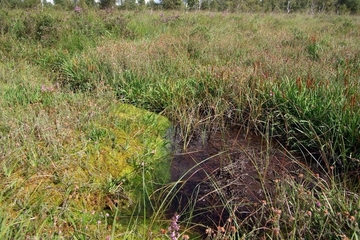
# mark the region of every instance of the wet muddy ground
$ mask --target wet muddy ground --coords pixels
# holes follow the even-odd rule
[[[192,212],[194,221],[201,224],[217,226],[222,224],[230,217],[242,220],[249,216],[269,198],[275,197],[274,192],[276,181],[288,176],[297,177],[303,170],[301,165],[286,151],[275,144],[267,142],[263,137],[246,134],[240,130],[232,129],[226,132],[213,134],[205,143],[200,139],[193,139],[185,150],[175,150],[171,170],[172,182],[179,181],[178,197],[174,199],[172,211],[183,212]]]

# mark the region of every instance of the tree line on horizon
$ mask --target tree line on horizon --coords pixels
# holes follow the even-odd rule
[[[319,13],[353,14],[358,14],[360,11],[360,0],[97,0],[52,0],[57,8],[66,8],[70,9],[79,5],[81,6],[105,8],[117,7],[121,9],[132,10],[146,9],[177,10],[200,10],[236,12],[264,12],[287,13],[299,13],[303,12],[312,14]],[[41,5],[53,5],[45,0],[0,0],[0,4],[1,8],[32,8]]]

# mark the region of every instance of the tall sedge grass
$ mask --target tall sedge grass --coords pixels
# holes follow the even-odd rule
[[[328,84],[319,82],[314,84],[315,79],[297,80],[284,79],[279,86],[275,86],[269,87],[268,91],[273,93],[272,99],[266,104],[266,108],[271,110],[268,117],[277,124],[272,124],[273,128],[273,134],[278,135],[279,138],[285,138],[288,140],[287,144],[301,149],[308,154],[312,155],[324,164],[328,172],[330,167],[335,165],[349,170],[353,167],[357,168],[357,163],[356,159],[357,151],[357,140],[359,121],[359,109],[353,99],[358,98],[357,86],[352,90],[343,89],[343,84],[336,83]],[[285,126],[286,131],[282,130]]]

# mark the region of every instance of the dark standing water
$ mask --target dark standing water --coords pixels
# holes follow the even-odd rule
[[[226,132],[213,134],[204,144],[200,139],[193,139],[185,151],[176,150],[173,159],[171,170],[172,181],[180,181],[177,197],[173,202],[173,211],[182,212],[193,212],[193,221],[206,225],[221,225],[230,217],[240,219],[244,219],[254,212],[256,208],[272,197],[274,197],[275,182],[287,176],[297,176],[302,171],[299,163],[291,156],[275,144],[271,144],[260,136],[248,135],[239,130],[232,129]]]

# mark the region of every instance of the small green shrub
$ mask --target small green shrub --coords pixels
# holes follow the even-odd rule
[[[35,30],[34,28],[35,34],[35,39],[46,45],[51,45],[58,41],[59,38],[57,24],[59,24],[59,19],[57,19],[47,14],[42,14],[38,16],[37,16],[35,20],[36,21]]]

